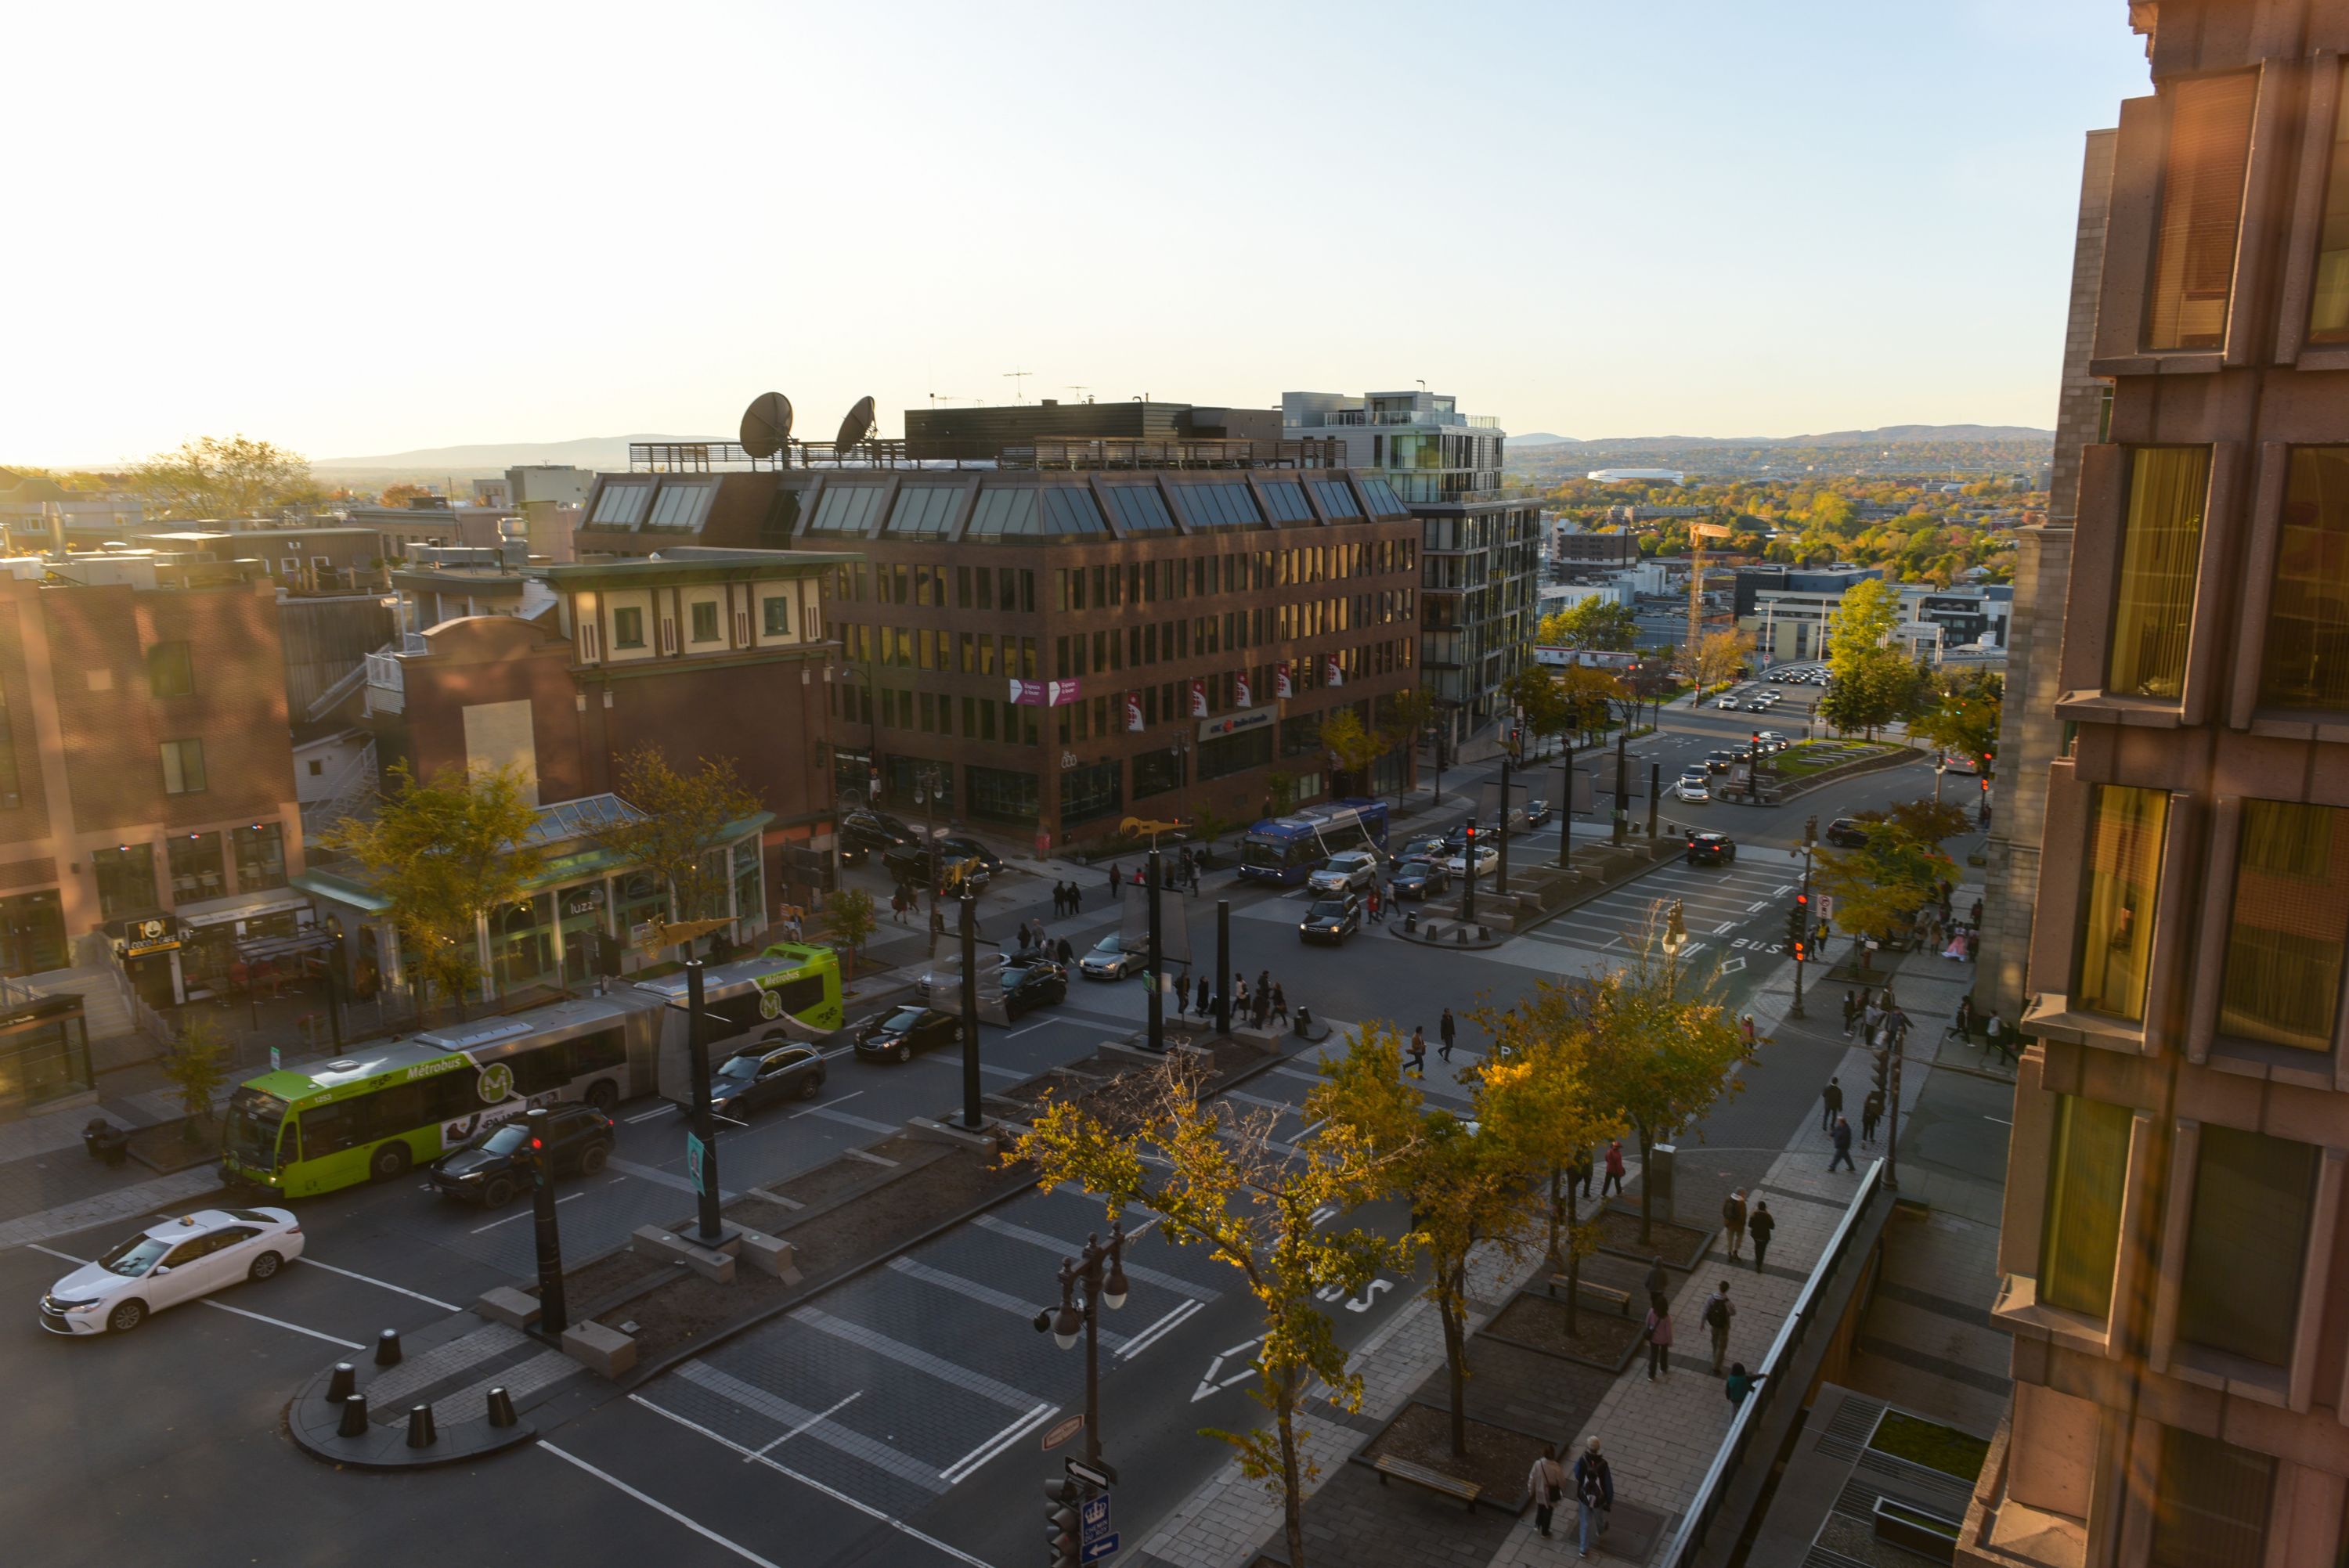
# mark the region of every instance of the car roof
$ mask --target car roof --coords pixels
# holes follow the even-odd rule
[[[1722,832],[1711,830],[1702,830],[1691,835],[1692,841],[1714,841],[1724,842],[1728,841],[1728,836]]]
[[[192,1211],[189,1214],[159,1222],[146,1229],[141,1234],[157,1240],[178,1241],[231,1225],[254,1222],[243,1220],[227,1211],[215,1209]],[[259,1222],[276,1222],[264,1217]]]

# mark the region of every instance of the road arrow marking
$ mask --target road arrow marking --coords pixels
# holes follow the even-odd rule
[[[1739,971],[1746,968],[1746,959],[1741,955],[1725,960],[1719,967],[1717,973],[1724,975]]]
[[[1196,1403],[1222,1389],[1231,1387],[1256,1375],[1257,1369],[1252,1360],[1229,1377],[1220,1377],[1226,1360],[1251,1351],[1263,1341],[1260,1336],[1228,1348],[1212,1358],[1210,1367],[1197,1386],[1190,1402]]]

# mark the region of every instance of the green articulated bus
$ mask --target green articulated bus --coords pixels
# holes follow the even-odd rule
[[[230,1100],[222,1168],[226,1178],[294,1198],[397,1177],[414,1164],[428,1163],[490,1125],[541,1105],[583,1100],[608,1112],[618,1102],[663,1088],[684,1054],[684,1010],[669,1006],[671,976],[647,985],[616,987],[605,995],[566,999],[516,1015],[487,1016],[393,1040],[374,1042],[320,1068],[265,1073],[241,1085]],[[815,1035],[839,1027],[843,1018],[838,962],[831,949],[779,944],[755,960],[714,968],[709,977],[725,995],[705,1010],[725,1019],[709,1032],[713,1041],[768,1021]]]

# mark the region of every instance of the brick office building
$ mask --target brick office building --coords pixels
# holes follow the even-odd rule
[[[141,995],[158,1006],[188,1000],[224,980],[231,942],[241,936],[290,934],[307,902],[288,890],[288,874],[302,868],[301,820],[295,797],[277,604],[267,583],[144,590],[125,585],[65,586],[0,577],[0,708],[7,723],[0,763],[0,965],[14,975],[68,965],[74,939],[101,932],[122,944],[119,955]]]
[[[1961,1563],[2294,1568],[2338,1563],[2349,1532],[2349,1249],[2341,1226],[2349,1129],[2349,3],[2293,0],[2261,5],[2164,0],[2128,8],[2148,40],[2154,93],[2124,103],[2116,135],[2087,372],[2110,383],[2109,415],[2082,450],[2062,624],[2035,626],[2032,663],[2054,655],[2055,758],[2044,767],[2044,826],[2028,936],[2026,1052],[2016,1089],[1993,1321],[2013,1333],[2013,1402],[1982,1477],[1957,1549]]]
[[[743,459],[725,444],[645,452],[668,471],[602,475],[576,544],[582,552],[636,553],[691,540],[714,545],[853,551],[864,558],[835,571],[831,611],[841,652],[831,689],[837,784],[910,810],[917,785],[935,773],[944,815],[1024,841],[1040,832],[1052,843],[1114,832],[1124,817],[1185,818],[1206,807],[1232,820],[1348,789],[1392,789],[1404,779],[1406,758],[1392,752],[1361,779],[1334,779],[1318,733],[1328,713],[1349,705],[1375,724],[1392,695],[1415,685],[1419,527],[1383,480],[1330,466],[1323,443],[1242,438],[1091,439],[1046,436],[979,457],[915,458],[899,443],[868,443],[844,462],[818,448],[796,448],[793,467],[726,470],[677,465]]]

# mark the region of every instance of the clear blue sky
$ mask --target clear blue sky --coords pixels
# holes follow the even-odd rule
[[[9,377],[0,379],[0,462],[109,460],[236,429],[326,458],[445,444],[652,432],[725,434],[753,393],[782,389],[820,437],[858,395],[876,396],[885,434],[929,394],[1008,401],[1022,368],[1029,396],[1270,404],[1288,387],[1358,392],[1423,380],[1521,433],[1778,435],[1897,422],[2052,423],[2083,135],[2148,86],[2123,0],[1481,5],[570,5],[36,7],[13,20]]]

